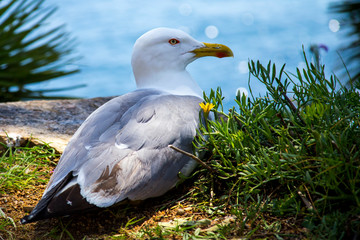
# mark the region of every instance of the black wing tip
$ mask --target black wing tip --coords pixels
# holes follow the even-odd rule
[[[82,209],[78,209],[69,211],[59,212],[54,213],[50,213],[44,210],[36,214],[32,215],[32,214],[24,216],[20,221],[20,222],[22,225],[36,222],[41,220],[45,220],[54,218],[69,217],[67,216],[82,214],[98,210],[103,208],[96,207],[95,205],[91,205],[91,207]]]
[[[50,198],[46,197],[40,200],[38,204],[29,215],[23,217],[20,221],[21,224],[26,224],[34,222],[51,218],[55,218],[75,214],[82,212],[90,211],[98,208],[97,206],[88,202],[80,193],[80,186],[77,184],[65,190],[60,196]]]
[[[54,217],[50,215],[52,214],[47,213],[47,212],[43,210],[41,211],[36,213],[32,213],[23,217],[20,221],[20,223],[24,225],[25,224],[32,223],[41,220],[47,219],[52,217]]]
[[[46,219],[44,218],[40,218],[35,215],[36,216],[29,214],[31,215],[27,215],[23,217],[20,221],[20,222],[22,225],[34,222],[39,220]]]
[[[20,222],[22,225],[26,224],[31,223],[31,220],[29,218],[30,215],[28,215],[24,217],[20,220]]]

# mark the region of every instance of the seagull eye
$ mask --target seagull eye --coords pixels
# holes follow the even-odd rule
[[[170,39],[169,42],[171,45],[175,45],[181,42],[177,39],[173,38],[174,39]]]

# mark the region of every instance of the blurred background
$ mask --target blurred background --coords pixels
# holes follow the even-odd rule
[[[56,5],[57,9],[46,20],[40,31],[47,31],[65,24],[62,30],[68,33],[72,51],[71,56],[75,56],[75,60],[63,67],[67,71],[80,70],[75,73],[59,77],[52,80],[27,85],[27,89],[35,91],[38,89],[47,90],[85,84],[86,86],[67,90],[62,92],[47,92],[47,96],[62,95],[85,98],[120,95],[136,89],[130,63],[133,44],[138,37],[150,29],[162,26],[183,29],[199,41],[221,43],[227,45],[233,50],[235,57],[222,59],[210,58],[202,58],[190,64],[188,70],[204,91],[221,86],[226,103],[233,100],[239,88],[246,92],[249,88],[248,83],[249,75],[247,65],[249,60],[260,60],[264,65],[270,60],[280,68],[285,62],[287,72],[295,72],[297,67],[302,68],[305,64],[302,52],[302,45],[311,59],[310,46],[315,45],[319,47],[322,63],[326,65],[326,72],[330,74],[338,71],[341,61],[338,52],[345,40],[342,32],[341,15],[332,11],[329,7],[333,1],[325,0],[293,0],[273,1],[259,0],[255,1],[237,0],[220,1],[198,0],[141,1],[137,0],[130,1],[110,0],[105,1],[91,0],[45,0],[42,7],[50,9]],[[264,95],[266,89],[254,79],[249,83],[255,96]]]

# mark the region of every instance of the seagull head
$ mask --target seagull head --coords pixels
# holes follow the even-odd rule
[[[191,95],[202,96],[202,91],[186,70],[186,66],[197,58],[208,56],[213,56],[221,58],[234,56],[231,49],[226,46],[221,44],[205,43],[196,40],[186,33],[178,29],[162,28],[156,28],[142,35],[135,43],[132,56],[132,67],[136,82],[138,88],[154,88],[174,94],[185,95]]]

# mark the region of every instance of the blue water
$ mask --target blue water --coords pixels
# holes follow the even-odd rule
[[[219,1],[211,0],[186,1],[178,0],[129,1],[113,0],[102,1],[96,0],[47,0],[45,5],[58,7],[57,11],[49,20],[49,27],[66,23],[66,28],[76,40],[75,52],[82,57],[77,63],[81,71],[77,74],[34,85],[33,88],[56,88],[70,86],[77,84],[86,84],[86,87],[65,92],[59,92],[58,94],[89,98],[91,97],[120,95],[135,89],[130,62],[133,43],[143,33],[153,28],[162,26],[183,29],[200,41],[221,43],[230,47],[235,54],[235,58],[203,58],[195,61],[188,66],[188,70],[206,93],[211,89],[221,85],[226,103],[232,102],[237,88],[248,88],[248,73],[246,69],[248,59],[259,60],[266,64],[270,59],[280,66],[286,62],[288,71],[295,72],[295,67],[304,67],[304,61],[302,57],[302,44],[307,49],[313,44],[326,44],[330,50],[323,53],[322,59],[330,73],[339,61],[336,51],[340,45],[341,34],[329,28],[329,22],[338,16],[329,13],[328,8],[330,1],[322,0],[290,0],[276,1],[258,0],[254,1],[238,0]],[[252,92],[256,95],[261,95],[265,94],[265,88],[254,79],[251,83]]]

